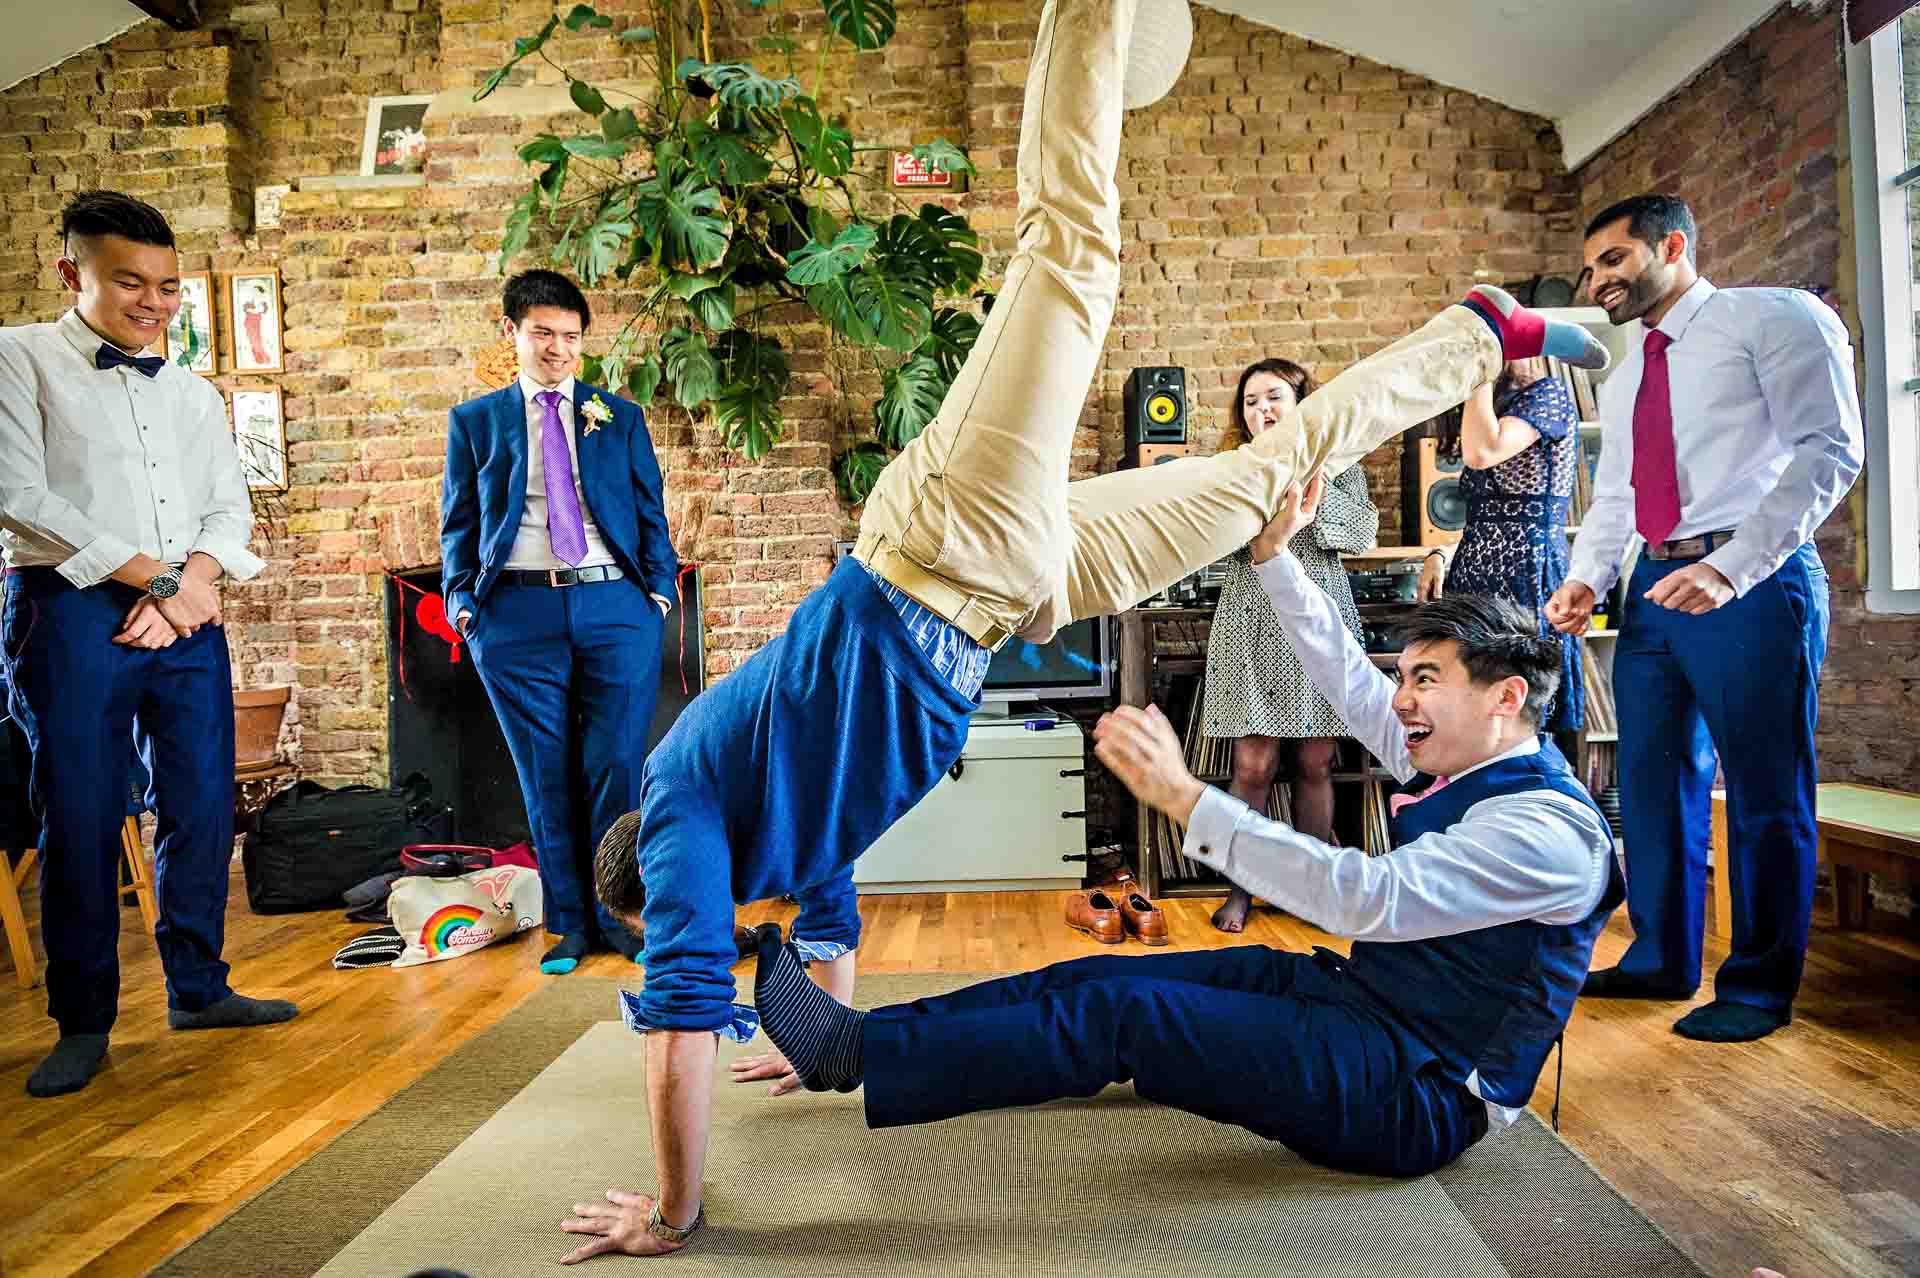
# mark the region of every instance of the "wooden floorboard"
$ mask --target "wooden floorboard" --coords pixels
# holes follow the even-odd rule
[[[301,1002],[301,1018],[263,1031],[170,1032],[156,953],[131,909],[124,915],[122,1007],[108,1066],[86,1092],[46,1101],[24,1096],[24,1079],[54,1040],[41,989],[20,991],[0,968],[0,1275],[140,1275],[201,1234],[552,980],[539,975],[531,937],[448,962],[400,971],[333,971],[330,955],[365,928],[328,913],[265,918],[248,913],[237,876],[227,938],[236,989]],[[1708,1047],[1677,1038],[1668,1029],[1682,1005],[1581,1002],[1568,1035],[1561,1120],[1568,1141],[1716,1278],[1768,1263],[1793,1278],[1881,1278],[1920,1271],[1920,946],[1890,937],[1817,929],[1795,1025],[1757,1044]],[[1058,891],[863,897],[863,973],[1016,971],[1092,952],[1113,952],[1064,927]],[[1176,946],[1198,948],[1255,942],[1298,948],[1345,945],[1277,911],[1256,910],[1244,936],[1226,937],[1207,926],[1216,899],[1166,901]],[[1596,963],[1612,962],[1629,939],[1621,919],[1601,939]],[[790,918],[792,909],[772,902],[742,910],[743,922]],[[627,966],[614,956],[594,956],[581,970],[615,976]],[[1551,1064],[1533,1103],[1544,1118],[1555,1101]],[[1709,941],[1709,966],[1725,952]]]

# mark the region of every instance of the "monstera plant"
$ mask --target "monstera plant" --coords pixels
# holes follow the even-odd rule
[[[486,98],[529,59],[539,58],[564,74],[582,126],[572,134],[543,134],[519,149],[534,175],[507,220],[500,270],[537,240],[590,287],[618,284],[638,294],[632,314],[603,355],[588,361],[583,377],[624,389],[643,404],[661,394],[719,426],[729,447],[756,461],[780,439],[791,366],[775,315],[791,326],[796,305],[805,307],[827,328],[832,366],[877,377],[878,402],[849,407],[850,443],[834,460],[843,497],[863,501],[885,461],[929,423],[981,326],[972,308],[982,266],[978,236],[963,218],[933,203],[910,209],[860,166],[861,147],[794,76],[797,42],[776,34],[756,43],[787,72],[776,76],[746,61],[714,62],[711,0],[653,0],[651,24],[615,32],[613,19],[581,3],[515,41],[510,59],[491,73],[475,97]],[[652,73],[637,94],[589,81],[554,57],[561,28],[645,48]],[[894,0],[823,0],[827,27],[812,77],[819,83],[835,40],[860,51],[883,47],[897,23]],[[972,171],[964,153],[943,140],[913,148],[923,165],[950,172]],[[774,10],[774,31],[793,25]]]

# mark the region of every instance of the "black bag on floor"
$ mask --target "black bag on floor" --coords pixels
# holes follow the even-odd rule
[[[250,907],[255,913],[268,914],[341,908],[345,891],[377,875],[401,869],[400,852],[406,845],[444,840],[450,825],[448,810],[433,801],[431,782],[416,772],[389,790],[359,785],[333,789],[306,780],[272,797],[243,843],[243,865]]]

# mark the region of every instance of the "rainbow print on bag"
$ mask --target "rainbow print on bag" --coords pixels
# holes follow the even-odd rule
[[[421,929],[420,944],[429,956],[439,956],[454,949],[487,944],[494,938],[494,929],[478,927],[484,917],[482,911],[470,905],[454,904],[439,909],[428,918]]]

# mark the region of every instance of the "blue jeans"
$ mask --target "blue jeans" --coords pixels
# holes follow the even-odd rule
[[[1789,1010],[1800,982],[1810,922],[1817,843],[1814,817],[1818,683],[1829,630],[1828,576],[1811,542],[1745,595],[1699,617],[1665,609],[1643,598],[1656,582],[1691,561],[1640,561],[1633,575],[1617,647],[1614,680],[1620,727],[1620,781],[1628,906],[1635,939],[1619,965],[1627,974],[1682,995],[1700,981],[1715,747],[1726,778],[1732,937],[1731,953],[1716,975],[1717,998],[1782,1012]]]

